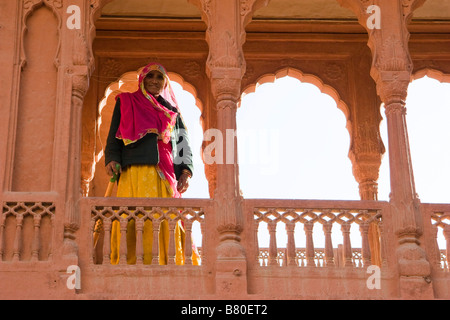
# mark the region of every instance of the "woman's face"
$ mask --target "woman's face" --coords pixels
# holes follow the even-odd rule
[[[162,73],[156,70],[151,70],[144,79],[144,84],[145,90],[151,94],[155,97],[158,97],[164,88],[165,82],[165,81],[164,77]]]

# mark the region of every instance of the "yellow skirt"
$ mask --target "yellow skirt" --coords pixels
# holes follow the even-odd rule
[[[171,197],[155,166],[153,165],[133,165],[124,170],[120,177],[117,193],[117,197]],[[169,229],[167,220],[162,220],[159,230],[159,265],[166,265],[168,261],[169,243]],[[151,264],[152,260],[153,232],[152,221],[147,219],[144,223],[143,234],[143,238],[144,264]],[[136,264],[136,243],[135,220],[129,220],[127,227],[127,264]],[[180,221],[176,224],[175,235],[176,265],[183,265],[184,263],[185,233]],[[111,264],[119,264],[120,236],[120,221],[114,221],[112,225],[111,234]],[[199,257],[194,249],[193,251],[192,258],[194,266],[199,264]]]

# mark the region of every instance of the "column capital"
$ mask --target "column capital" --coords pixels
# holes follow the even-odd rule
[[[268,4],[269,0],[237,0],[223,1],[201,0],[187,0],[199,8],[202,14],[202,18],[207,25],[206,40],[210,47],[206,70],[211,79],[222,78],[216,75],[222,73],[224,69],[229,69],[233,75],[231,78],[235,80],[241,79],[245,72],[246,66],[244,56],[242,50],[246,35],[245,30],[246,25],[251,21],[252,14],[260,7]],[[225,15],[228,19],[222,19]]]
[[[409,36],[410,36],[407,26],[412,18],[413,12],[423,4],[426,0],[338,0],[341,6],[345,7],[353,11],[357,17],[359,22],[367,31],[369,36],[368,45],[372,52],[373,58],[371,71],[371,75],[377,85],[377,90],[384,103],[388,104],[389,100],[396,99],[405,100],[408,84],[410,83],[413,66],[408,47]]]
[[[237,109],[237,103],[240,97],[241,89],[241,78],[242,72],[241,68],[212,67],[212,69],[210,65],[210,71],[211,89],[217,103],[217,108],[220,109],[230,106],[230,103],[233,104],[233,109]],[[225,104],[221,103],[221,101],[225,101]]]
[[[377,92],[383,102],[384,102],[385,106],[395,103],[400,103],[404,105],[407,97],[408,86],[409,86],[411,79],[411,71],[378,71],[381,69],[372,69],[372,73],[375,75],[374,79],[377,85]]]

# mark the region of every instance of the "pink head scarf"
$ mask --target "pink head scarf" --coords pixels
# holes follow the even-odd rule
[[[173,163],[172,146],[170,142],[171,135],[177,119],[177,112],[170,110],[156,100],[156,98],[145,90],[144,83],[144,79],[150,71],[157,70],[163,74],[165,81],[165,87],[160,95],[173,106],[178,110],[178,105],[175,96],[171,87],[169,78],[167,72],[163,66],[157,63],[151,63],[144,68],[139,75],[139,87],[137,91],[132,93],[122,93],[116,97],[121,99],[121,119],[119,128],[116,134],[116,138],[123,140],[125,145],[133,143],[144,137],[147,133],[156,133],[159,137],[158,142],[159,162],[156,167],[160,176],[163,180],[169,192],[172,196],[177,198],[182,197],[177,190],[177,183],[174,171]]]

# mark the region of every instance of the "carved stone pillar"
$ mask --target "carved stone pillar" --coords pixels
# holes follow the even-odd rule
[[[64,237],[63,254],[66,261],[76,265],[78,258],[78,246],[76,240],[76,231],[79,229],[81,221],[81,214],[79,206],[79,201],[82,195],[81,178],[81,148],[82,114],[83,102],[89,86],[89,78],[93,65],[93,60],[91,47],[92,16],[93,12],[98,6],[97,1],[74,0],[71,4],[79,8],[79,15],[75,17],[80,20],[79,28],[67,28],[65,22],[62,26],[62,32],[65,36],[62,45],[64,52],[62,63],[65,67],[64,80],[66,90],[63,99],[68,101],[65,113],[66,115],[62,126],[65,132],[61,135],[68,140],[63,142],[67,153],[66,170],[60,170],[66,174],[64,188],[65,192],[64,197],[65,208],[64,229]]]
[[[67,70],[72,80],[71,117],[72,121],[70,128],[70,135],[72,138],[69,143],[69,154],[71,155],[68,160],[67,183],[65,207],[64,236],[64,254],[75,258],[77,255],[77,246],[75,242],[75,232],[79,229],[81,220],[81,215],[78,204],[80,198],[82,194],[80,182],[81,170],[80,155],[81,157],[81,116],[84,96],[88,87],[88,74],[86,66],[75,65]]]
[[[80,183],[81,171],[81,117],[84,97],[88,88],[88,49],[84,34],[79,30],[71,30],[71,32],[66,31],[68,35],[67,39],[71,39],[71,42],[67,41],[67,47],[72,49],[70,54],[67,55],[66,68],[66,81],[70,83],[71,90],[70,107],[69,111],[70,117],[70,121],[67,127],[69,139],[68,143],[67,180],[65,199],[64,242],[64,254],[66,259],[73,259],[77,261],[78,252],[77,251],[78,247],[75,241],[75,232],[79,229],[81,220],[81,215],[78,204],[81,196],[81,187]]]
[[[369,46],[372,51],[373,59],[371,74],[377,85],[377,91],[385,107],[388,130],[391,191],[390,198],[392,218],[395,232],[398,238],[396,253],[400,283],[400,294],[402,298],[413,299],[433,298],[433,292],[429,281],[430,272],[430,265],[423,250],[420,245],[420,238],[422,234],[422,216],[420,210],[420,202],[416,194],[406,123],[406,113],[405,102],[407,94],[407,89],[411,79],[412,63],[408,48],[409,33],[407,29],[407,25],[415,9],[424,3],[424,0],[375,0],[371,1],[349,0],[337,0],[340,4],[353,10],[356,14],[360,22],[367,30],[369,34]],[[373,16],[375,11],[367,10],[372,4],[379,8],[378,15]],[[379,19],[379,29],[376,23],[369,23],[373,19]]]
[[[390,93],[385,102],[388,130],[391,178],[391,190],[390,199],[394,224],[399,243],[397,254],[402,293],[406,298],[433,298],[432,288],[425,280],[429,279],[431,271],[424,251],[420,246],[420,238],[423,232],[423,226],[422,215],[420,211],[420,201],[416,194],[405,118],[406,110],[404,101],[406,97],[406,89],[410,81],[403,81],[403,90],[401,85],[395,86],[397,93]],[[380,90],[386,92],[393,88],[392,84],[389,88],[385,87]],[[405,94],[400,100],[399,90],[402,90]]]
[[[66,28],[66,20],[62,25],[63,31],[66,35],[65,48],[65,62],[66,68],[65,81],[71,84],[70,122],[67,123],[69,132],[68,152],[69,156],[68,163],[65,209],[66,215],[64,225],[64,253],[68,259],[76,259],[78,249],[75,240],[75,234],[80,225],[80,215],[78,203],[81,196],[87,196],[89,191],[89,184],[93,176],[94,154],[90,157],[82,155],[82,152],[89,152],[89,146],[84,146],[82,151],[82,112],[84,100],[89,87],[89,79],[94,69],[95,59],[93,55],[92,44],[96,34],[95,22],[100,17],[102,8],[113,0],[74,0],[65,6],[74,6],[79,12],[73,12],[75,19],[79,19],[79,26],[74,28]],[[69,13],[65,18],[70,18]]]
[[[215,100],[215,110],[217,121],[217,128],[223,135],[223,155],[216,155],[216,188],[214,192],[215,208],[217,230],[219,234],[219,243],[216,249],[216,291],[224,295],[247,292],[247,283],[246,274],[247,268],[245,251],[240,242],[244,224],[242,208],[242,197],[240,192],[237,161],[236,118],[237,105],[241,94],[241,80],[245,72],[245,61],[243,56],[242,47],[245,40],[245,26],[249,21],[253,10],[265,1],[249,0],[212,1],[208,0],[188,0],[200,8],[208,28],[206,37],[210,50],[207,62],[207,73],[210,79],[212,92]]]
[[[82,137],[83,137],[81,154],[81,183],[82,195],[86,197],[90,195],[91,183],[94,178],[95,173],[96,157],[95,153],[97,129],[94,124],[97,113],[95,112],[90,112],[89,108],[87,108],[83,110],[82,121],[83,130]],[[83,7],[83,21],[85,24],[86,28],[83,28],[83,32],[87,46],[87,63],[89,74],[89,77],[94,70],[95,62],[92,46],[96,33],[96,28],[95,24],[97,20],[101,15],[102,8],[107,4],[114,0],[85,0],[86,6]],[[85,105],[92,103],[98,103],[94,95],[91,96],[84,94]],[[89,93],[91,93],[95,90],[90,90]]]

